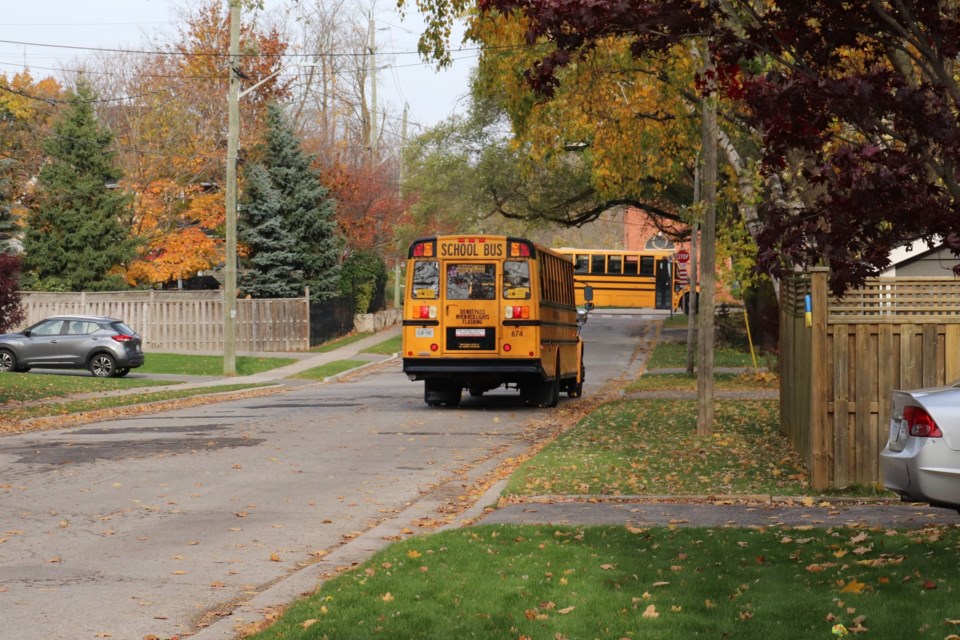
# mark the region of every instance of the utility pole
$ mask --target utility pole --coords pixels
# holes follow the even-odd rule
[[[714,386],[713,382],[715,331],[715,303],[714,299],[716,272],[716,209],[718,160],[717,153],[718,138],[717,105],[716,93],[711,83],[702,99],[702,139],[704,159],[701,193],[704,209],[701,244],[701,288],[698,339],[698,364],[697,387],[698,409],[697,435],[709,435],[713,434],[714,414]],[[704,68],[709,71],[715,71],[710,56],[709,46],[704,44]]]
[[[230,0],[229,84],[228,89],[228,140],[226,166],[225,237],[225,259],[223,301],[223,373],[227,376],[236,375],[236,333],[237,317],[236,304],[237,282],[237,175],[239,140],[239,64],[240,0]]]
[[[399,160],[398,185],[398,195],[401,205],[403,201],[403,191],[402,186],[405,175],[404,168],[404,154],[407,137],[407,125],[409,104],[405,102],[401,130],[401,142]],[[398,253],[395,264],[394,273],[394,308],[399,310],[401,302],[401,285],[400,281],[401,275],[401,262],[404,258],[403,251],[403,247],[399,246],[397,248]]]
[[[698,308],[699,262],[698,258],[700,226],[698,213],[691,226],[690,255],[690,260],[687,266],[689,289],[687,308],[688,317],[687,336],[687,356],[686,371],[688,376],[693,376],[695,372],[695,363],[697,351],[696,329],[698,320]],[[701,160],[698,156],[695,168],[694,187],[694,204],[699,205],[701,201]]]
[[[371,90],[371,107],[370,111],[371,115],[371,166],[375,165],[378,158],[377,104],[377,72],[376,55],[375,24],[373,12],[371,11],[369,22],[369,40],[370,62]]]

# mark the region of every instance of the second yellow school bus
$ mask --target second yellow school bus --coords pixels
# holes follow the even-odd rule
[[[673,250],[608,250],[565,248],[553,249],[573,262],[576,298],[578,304],[584,304],[584,291],[588,285],[593,290],[593,302],[599,307],[623,307],[686,310],[686,298],[689,294],[689,284],[679,278],[675,254]]]
[[[451,235],[417,239],[409,249],[403,320],[403,370],[411,380],[424,380],[424,400],[429,405],[459,406],[464,388],[474,397],[501,386],[517,388],[527,402],[540,406],[556,406],[561,390],[571,397],[581,396],[584,378],[583,355],[574,290],[573,264],[567,259],[526,239],[493,235]]]

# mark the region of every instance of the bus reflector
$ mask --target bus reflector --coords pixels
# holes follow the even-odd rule
[[[436,343],[432,343],[430,346],[430,350],[433,352],[439,351],[438,350],[439,348],[437,344]]]
[[[503,345],[503,351],[507,352],[511,351],[512,346],[508,343],[507,343]]]

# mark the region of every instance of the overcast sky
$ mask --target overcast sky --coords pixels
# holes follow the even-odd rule
[[[196,0],[8,0],[3,7],[3,16],[0,22],[0,72],[10,77],[28,65],[35,77],[57,75],[67,62],[88,52],[68,47],[82,47],[142,49],[147,35],[173,32],[172,25],[179,15],[176,8],[196,5]],[[409,104],[410,134],[417,133],[416,125],[431,126],[454,113],[462,112],[470,70],[476,65],[476,53],[472,51],[455,54],[456,61],[450,70],[436,71],[434,65],[423,63],[416,54],[416,41],[423,27],[414,8],[402,22],[395,10],[396,0],[378,0],[376,15],[378,55],[389,67],[378,72],[378,103],[387,104],[388,110],[400,114],[405,103]],[[265,0],[267,11],[284,6],[284,0]],[[58,45],[59,48],[38,45]]]

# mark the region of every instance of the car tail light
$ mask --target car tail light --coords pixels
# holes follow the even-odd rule
[[[113,336],[112,335],[112,339],[116,341],[121,343],[128,342],[135,340],[134,336],[123,334],[118,334]]]
[[[923,409],[919,407],[905,407],[903,415],[903,420],[907,423],[909,435],[915,437],[942,437],[942,433],[938,426],[931,416]]]

